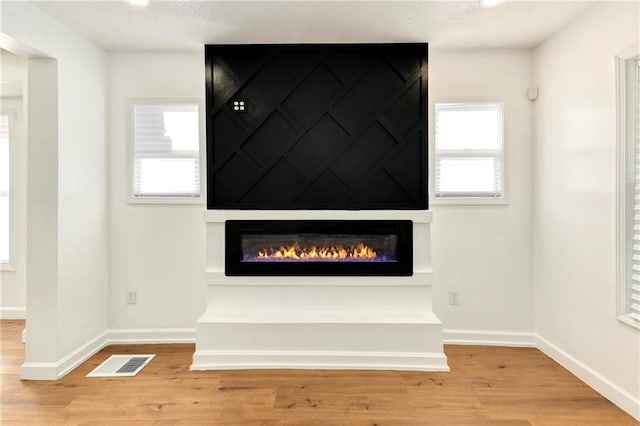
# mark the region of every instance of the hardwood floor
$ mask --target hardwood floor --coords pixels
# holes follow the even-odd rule
[[[45,382],[19,380],[18,375],[24,349],[19,337],[24,321],[1,321],[0,417],[2,424],[29,425],[87,425],[91,424],[132,425],[164,424],[221,425],[498,425],[638,425],[633,419],[536,349],[469,346],[447,346],[445,350],[452,371],[448,373],[382,371],[270,370],[190,372],[189,368],[194,347],[188,344],[111,346],[103,350],[61,380]],[[135,378],[84,378],[86,374],[113,353],[157,353],[156,357]]]

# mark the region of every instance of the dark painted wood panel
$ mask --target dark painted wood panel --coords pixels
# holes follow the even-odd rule
[[[354,44],[349,45],[208,45],[205,50],[207,85],[207,149],[208,209],[427,209],[427,44]]]

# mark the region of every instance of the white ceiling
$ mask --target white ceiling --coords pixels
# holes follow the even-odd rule
[[[190,0],[168,1],[151,0],[151,4],[145,7],[136,6],[124,1],[31,1],[39,9],[99,46],[112,51],[175,51],[200,50],[205,43],[276,43],[389,42],[429,42],[432,47],[455,48],[527,48],[536,46],[568,23],[578,18],[597,3],[580,1],[508,1],[491,8],[481,7],[479,0],[459,1],[350,1],[194,1]]]

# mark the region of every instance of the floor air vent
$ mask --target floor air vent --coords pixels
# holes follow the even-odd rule
[[[86,377],[129,377],[134,376],[156,355],[154,354],[137,355],[112,355],[106,360],[88,374]]]

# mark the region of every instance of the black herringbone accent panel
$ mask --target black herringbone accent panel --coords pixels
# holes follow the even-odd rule
[[[427,209],[427,44],[372,45],[208,45],[205,50],[207,89],[207,155],[208,209]]]

